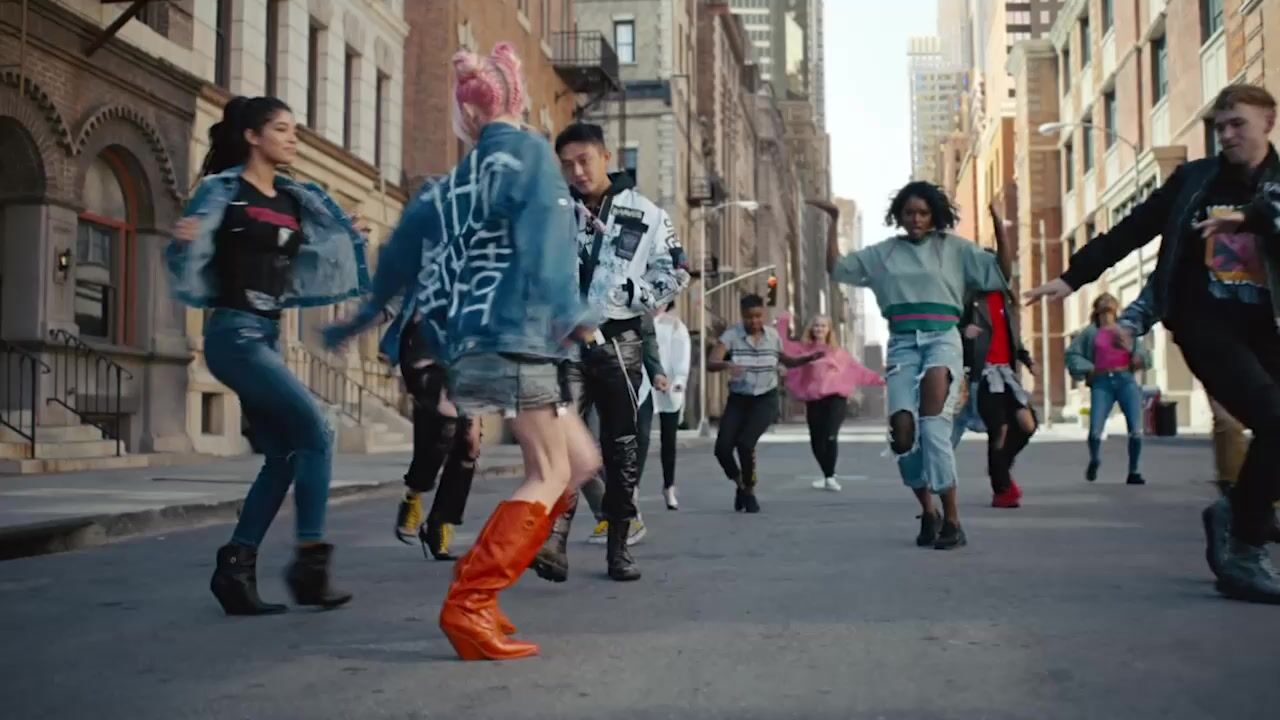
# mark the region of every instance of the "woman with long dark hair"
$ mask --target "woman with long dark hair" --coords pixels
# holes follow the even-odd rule
[[[563,369],[573,342],[595,328],[578,291],[574,217],[568,189],[548,141],[522,125],[526,94],[520,62],[511,45],[502,42],[485,58],[463,50],[453,58],[455,133],[472,147],[452,172],[414,197],[380,256],[372,293],[354,317],[326,329],[326,343],[335,347],[377,322],[387,303],[408,288],[409,316],[420,318],[415,330],[423,334],[434,357],[448,368],[448,394],[461,414],[473,417],[498,409],[508,416],[522,450],[526,476],[511,498],[498,504],[468,553],[459,560],[439,618],[440,628],[463,660],[507,660],[537,655],[539,646],[508,637],[516,629],[497,605],[497,594],[517,582],[551,532],[552,519],[563,514],[579,487],[601,465],[598,449],[579,416],[563,407],[566,397]]]
[[[1101,462],[1101,441],[1108,417],[1114,405],[1119,404],[1126,421],[1128,432],[1128,466],[1127,485],[1140,485],[1145,483],[1139,464],[1142,446],[1142,391],[1134,376],[1134,371],[1150,365],[1149,353],[1117,324],[1119,301],[1110,293],[1102,293],[1093,303],[1090,323],[1072,342],[1065,353],[1065,366],[1074,380],[1086,382],[1090,389],[1090,419],[1088,439],[1089,462],[1085,473],[1086,481],[1095,482]]]
[[[292,484],[296,511],[296,554],[285,578],[296,604],[332,608],[346,603],[352,596],[329,585],[333,546],[325,542],[325,519],[331,474],[334,430],[304,384],[286,367],[277,346],[283,309],[333,304],[357,296],[368,285],[364,233],[318,185],[298,183],[278,170],[294,162],[297,152],[296,121],[288,106],[276,97],[236,98],[227,103],[222,120],[209,130],[210,147],[202,169],[202,178],[166,251],[171,284],[177,299],[193,307],[213,309],[204,327],[204,359],[212,375],[237,394],[257,448],[265,455],[264,465],[250,489],[229,543],[219,549],[210,588],[228,615],[253,615],[283,612],[286,606],[261,601],[256,582],[257,550]]]
[[[806,355],[818,350],[824,351],[823,355],[812,363],[787,370],[783,380],[791,397],[804,402],[812,452],[823,475],[811,484],[814,489],[839,492],[842,488],[836,477],[835,471],[838,454],[838,434],[847,413],[848,397],[857,387],[884,386],[884,379],[858,362],[842,347],[835,344],[831,319],[825,315],[817,315],[811,320],[798,341],[789,340],[791,314],[782,313],[776,323],[786,352],[794,356]]]
[[[905,484],[913,491],[922,509],[918,546],[945,550],[964,546],[967,540],[958,517],[955,459],[951,439],[953,418],[959,387],[964,382],[962,345],[958,324],[970,293],[1008,288],[995,256],[951,232],[957,221],[957,212],[941,188],[931,183],[918,181],[907,184],[894,195],[885,218],[886,225],[899,227],[904,232],[887,240],[841,257],[834,221],[839,211],[829,203],[813,203],[833,216],[828,236],[827,264],[834,280],[872,290],[890,329],[886,361],[886,377],[891,443]],[[943,513],[936,512],[931,495],[941,496]]]

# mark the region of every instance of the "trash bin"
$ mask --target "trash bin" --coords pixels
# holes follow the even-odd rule
[[[1177,435],[1177,401],[1171,401],[1169,402],[1158,402],[1155,407],[1155,413],[1154,425],[1155,435],[1163,437],[1172,437]]]
[[[1157,408],[1161,402],[1162,395],[1159,387],[1155,386],[1144,386],[1142,390],[1143,426],[1145,435],[1156,435],[1156,428]]]

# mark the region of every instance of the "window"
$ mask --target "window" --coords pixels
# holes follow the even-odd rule
[[[266,39],[265,62],[265,95],[274,97],[277,93],[277,59],[279,51],[279,35],[280,31],[279,22],[280,4],[279,0],[269,0],[266,9]]]
[[[539,16],[540,34],[543,40],[549,39],[552,31],[551,24],[551,5],[550,0],[541,0]]]
[[[630,175],[632,179],[638,183],[638,148],[631,147],[622,149],[621,160],[622,170]]]
[[[1102,30],[1104,34],[1112,28],[1114,24],[1114,4],[1113,0],[1101,0],[1102,18]]]
[[[1067,192],[1073,191],[1074,185],[1074,167],[1073,144],[1069,141],[1064,144],[1062,151],[1063,155],[1064,187]]]
[[[1224,5],[1223,0],[1200,0],[1202,43],[1206,42],[1218,32],[1223,27]]]
[[[614,43],[617,56],[621,63],[635,63],[635,52],[634,21],[619,21],[614,23]]]
[[[528,0],[517,0],[517,6],[519,11],[528,17]]]
[[[352,150],[354,139],[354,115],[357,110],[354,106],[355,86],[357,79],[357,56],[351,48],[346,49],[344,65],[344,76],[343,99],[344,104],[342,140],[344,149]]]
[[[314,25],[310,25],[308,33],[307,65],[307,106],[306,125],[313,129],[317,129],[319,125],[319,91],[321,79],[320,68],[320,38],[321,30]]]
[[[1086,67],[1090,65],[1091,61],[1091,46],[1090,23],[1089,17],[1086,15],[1079,20],[1079,31],[1081,47],[1081,66]]]
[[[1061,61],[1062,65],[1062,85],[1065,92],[1070,90],[1073,70],[1071,60],[1071,53],[1069,47],[1064,47],[1062,51]]]
[[[1152,41],[1151,47],[1153,102],[1158,102],[1164,98],[1168,91],[1167,60],[1167,39],[1163,36]]]
[[[1086,174],[1090,172],[1094,169],[1094,133],[1090,128],[1085,128],[1082,134],[1083,169]]]
[[[1116,95],[1114,90],[1104,94],[1104,107],[1106,134],[1105,146],[1108,150],[1115,144],[1118,130],[1118,117]]]
[[[167,37],[169,28],[169,3],[165,2],[161,3],[152,2],[144,6],[135,17],[161,35]]]
[[[375,140],[374,144],[375,166],[381,170],[384,153],[383,143],[385,138],[384,125],[386,118],[385,108],[388,102],[389,83],[390,79],[386,74],[379,72],[376,78],[375,129]]]
[[[131,333],[125,310],[131,303],[129,277],[136,229],[133,222],[136,215],[133,195],[127,192],[121,177],[127,177],[124,161],[108,149],[93,161],[86,172],[83,196],[85,207],[78,220],[74,270],[74,316],[79,333],[83,336],[121,344],[129,342]]]
[[[218,0],[216,9],[214,61],[215,67],[215,84],[225,89],[230,89],[230,71],[232,16],[231,0]]]

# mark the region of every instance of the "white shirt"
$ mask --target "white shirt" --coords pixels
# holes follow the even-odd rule
[[[677,314],[665,312],[654,317],[654,326],[661,364],[666,372],[670,383],[670,389],[666,392],[654,392],[655,410],[659,412],[681,412],[685,401],[685,391],[690,370],[691,352],[691,340],[688,330]]]

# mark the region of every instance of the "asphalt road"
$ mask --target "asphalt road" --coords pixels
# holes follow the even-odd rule
[[[642,502],[651,536],[634,550],[646,577],[635,584],[614,584],[604,576],[603,548],[581,543],[591,523],[582,517],[575,528],[570,583],[552,586],[529,573],[502,601],[526,638],[541,642],[543,657],[504,664],[457,662],[435,622],[452,566],[431,561],[392,538],[393,495],[336,505],[330,515],[339,584],[357,593],[351,607],[328,613],[297,611],[271,618],[225,618],[206,589],[215,549],[230,532],[225,525],[137,539],[82,551],[0,563],[0,716],[8,719],[79,718],[134,720],[190,718],[498,718],[951,719],[1061,718],[1245,720],[1280,717],[1280,608],[1243,605],[1216,596],[1203,563],[1198,511],[1212,495],[1208,446],[1149,446],[1145,456],[1148,487],[1123,486],[1123,437],[1110,441],[1102,478],[1092,486],[1081,479],[1083,446],[1034,443],[1017,468],[1026,504],[1015,511],[988,509],[980,442],[962,446],[963,516],[971,545],[949,553],[914,547],[915,508],[879,443],[844,445],[845,492],[833,495],[808,488],[815,467],[803,442],[761,445],[761,516],[733,514],[730,489],[705,448],[682,451],[680,512],[662,510],[654,457]],[[282,516],[265,547],[260,571],[267,599],[281,600],[292,519]],[[465,546],[514,480],[479,483],[458,543]]]

